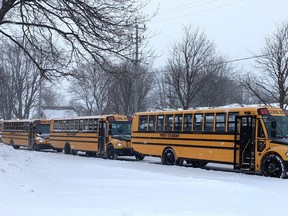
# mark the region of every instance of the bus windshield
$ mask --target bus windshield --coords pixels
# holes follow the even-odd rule
[[[263,117],[263,118],[268,134],[269,138],[275,139],[275,138],[279,139],[280,138],[288,138],[288,117],[284,116],[267,116]]]
[[[121,135],[119,136],[124,135],[130,135],[131,137],[131,123],[130,121],[124,122],[115,121],[111,121],[110,124],[110,135],[114,136]]]
[[[36,130],[37,134],[41,135],[39,136],[49,135],[50,131],[50,125],[48,124],[37,124],[36,126]]]

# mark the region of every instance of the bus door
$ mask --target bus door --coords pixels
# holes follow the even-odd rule
[[[36,130],[33,123],[29,123],[29,124],[28,128],[29,126],[28,133],[29,133],[28,138],[28,149],[31,150],[33,149],[34,137],[35,130]]]
[[[104,148],[106,140],[106,122],[104,121],[99,121],[99,127],[98,142],[98,146],[97,155],[102,156],[104,155]]]
[[[253,171],[255,168],[255,140],[256,132],[255,134],[256,128],[256,116],[237,116],[236,119],[235,131],[234,156],[234,169],[245,170]]]

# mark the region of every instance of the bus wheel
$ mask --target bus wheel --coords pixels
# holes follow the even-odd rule
[[[64,154],[71,154],[71,148],[69,143],[66,143],[64,149]]]
[[[184,159],[177,159],[175,164],[179,166],[183,166],[184,163]]]
[[[107,159],[112,159],[110,160],[116,159],[116,156],[114,148],[112,145],[109,145],[107,148],[107,154],[106,152],[107,156]]]
[[[264,176],[280,178],[285,178],[286,174],[286,168],[284,163],[280,156],[272,154],[271,154],[264,159],[261,166],[262,173]]]
[[[199,168],[206,166],[208,163],[204,161],[192,160],[190,162],[192,166],[192,167]]]
[[[162,163],[162,165],[175,165],[176,162],[176,158],[174,150],[170,148],[166,148],[168,149],[165,149],[162,155],[161,161]]]
[[[78,150],[77,152],[77,150],[73,150],[71,147],[71,151],[70,154],[75,155],[77,155]]]
[[[14,142],[11,138],[10,145],[15,149],[19,149],[20,147],[21,146],[14,145]]]
[[[139,153],[136,153],[135,156],[136,159],[140,161],[142,161],[145,157],[145,156]]]
[[[33,143],[32,150],[37,151],[39,151],[40,150],[38,145],[35,143]]]

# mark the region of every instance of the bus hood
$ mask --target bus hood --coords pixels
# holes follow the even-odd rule
[[[113,135],[112,138],[120,140],[126,141],[128,141],[126,142],[131,141],[131,135]]]
[[[288,138],[275,138],[277,139],[274,139],[270,142],[276,144],[288,145]]]

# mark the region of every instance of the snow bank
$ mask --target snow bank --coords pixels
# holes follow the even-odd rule
[[[288,189],[288,180],[268,178],[230,172],[212,171],[201,169],[182,167],[171,167],[158,164],[159,160],[154,158],[149,158],[137,163],[134,159],[114,161],[83,156],[74,156],[53,152],[37,152],[25,150],[15,150],[8,146],[0,143],[0,215],[7,216],[19,216],[47,216],[91,216],[98,215],[121,216],[179,216],[214,216],[281,215],[285,215],[286,198]]]

